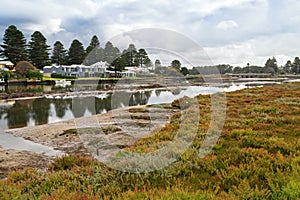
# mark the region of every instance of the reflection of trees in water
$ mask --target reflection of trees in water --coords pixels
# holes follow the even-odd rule
[[[31,113],[32,111],[32,117],[35,121],[35,124],[38,125],[49,123],[48,122],[50,107],[50,100],[48,99],[35,99],[32,104],[32,108]]]
[[[72,112],[75,118],[81,117],[84,116],[85,111],[87,110],[91,112],[92,114],[96,114],[95,111],[95,101],[94,97],[88,97],[84,98],[75,98],[72,100],[71,109]]]
[[[10,107],[0,107],[0,118],[4,118],[3,117],[7,112],[9,108]]]
[[[174,95],[179,95],[181,91],[181,89],[179,88],[173,88],[175,89],[171,89],[171,93]]]
[[[162,91],[163,90],[155,90],[155,94],[158,98],[159,97]]]
[[[69,110],[72,102],[72,99],[54,99],[53,101],[52,99],[52,104],[55,106],[56,116],[60,118],[63,118],[65,115],[67,110]]]
[[[27,105],[24,105],[20,104],[20,101],[16,101],[14,105],[7,110],[7,115],[6,117],[8,125],[8,128],[15,128],[27,126],[27,122],[29,122],[30,116],[31,105],[25,104]]]
[[[107,97],[102,99],[96,98],[95,101],[95,107],[97,114],[100,114],[104,112],[104,111],[108,111],[111,110],[111,95],[107,96]]]
[[[146,105],[148,102],[151,96],[152,92],[153,91],[139,91],[131,95],[131,97],[129,103],[130,106],[139,105]]]
[[[152,91],[139,91],[133,94],[124,92],[118,94],[112,98],[112,95],[109,95],[105,98],[101,99],[93,97],[80,98],[68,99],[48,99],[44,98],[16,101],[14,105],[10,107],[0,107],[0,120],[7,114],[5,118],[8,124],[8,128],[12,128],[23,127],[27,126],[28,122],[32,119],[34,120],[36,125],[39,125],[48,123],[48,119],[51,112],[51,105],[53,103],[56,115],[52,117],[62,118],[65,116],[66,112],[71,111],[76,118],[84,116],[86,110],[93,114],[97,114],[124,106],[140,105],[144,105],[148,103],[150,96],[151,98]]]

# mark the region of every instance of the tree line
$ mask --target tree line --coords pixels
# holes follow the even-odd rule
[[[91,39],[90,43],[86,49],[78,39],[74,39],[71,43],[69,49],[66,49],[61,41],[56,41],[53,45],[51,56],[50,55],[51,47],[47,44],[47,40],[41,32],[36,31],[32,34],[29,42],[27,43],[25,36],[15,25],[10,25],[5,31],[3,38],[3,44],[1,44],[0,54],[15,64],[21,61],[28,61],[39,69],[43,69],[44,66],[53,64],[60,65],[83,64],[90,65],[100,61],[104,61],[110,64],[114,70],[122,70],[128,66],[148,66],[152,65],[151,61],[145,49],[137,49],[134,44],[129,44],[128,48],[123,50],[122,52],[109,41],[105,44],[104,48],[100,47],[100,43],[98,38],[95,34]]]
[[[228,64],[221,64],[217,65],[212,68],[212,66],[208,66],[194,67],[193,68],[189,70],[189,74],[195,75],[200,74],[204,75],[209,74],[219,73],[222,74],[229,74],[234,73],[232,74],[251,73],[263,73],[275,75],[276,74],[299,74],[300,72],[300,61],[299,57],[295,57],[294,61],[292,63],[289,59],[287,62],[284,66],[279,67],[277,63],[277,61],[275,57],[271,57],[273,58],[268,58],[264,66],[250,65],[248,62],[247,66],[243,67],[238,66],[234,67]]]
[[[129,44],[128,48],[123,50],[122,52],[109,41],[105,43],[104,48],[101,47],[98,37],[94,35],[86,49],[78,39],[74,39],[71,43],[69,49],[66,49],[61,41],[56,41],[51,49],[47,42],[47,40],[41,32],[35,31],[32,35],[28,44],[23,33],[14,25],[10,25],[5,31],[3,38],[3,44],[1,44],[0,55],[6,58],[16,64],[21,61],[29,61],[34,66],[42,70],[44,66],[53,64],[60,65],[82,64],[86,65],[90,65],[100,61],[105,61],[110,65],[110,69],[120,71],[129,66],[136,67],[151,66],[152,63],[145,49],[137,49],[134,44]],[[227,64],[215,65],[221,74],[232,73],[262,73],[281,74],[285,73],[298,74],[300,73],[300,61],[299,57],[296,57],[293,62],[289,60],[284,66],[278,67],[275,56],[267,60],[264,66],[254,66],[249,64],[245,67],[234,67]],[[181,67],[180,61],[176,60],[172,60],[171,65],[178,69],[182,74],[212,74],[213,73],[211,66],[207,66],[195,67],[191,69],[187,69],[186,67]],[[162,71],[160,65],[160,60],[155,60],[155,66],[159,66],[157,72]],[[48,53],[52,50],[51,55]]]

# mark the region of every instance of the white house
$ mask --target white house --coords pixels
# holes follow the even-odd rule
[[[12,62],[8,61],[0,61],[0,70],[5,70],[12,69],[14,65]]]
[[[101,77],[105,76],[106,70],[106,69],[108,65],[106,62],[101,62],[98,62],[90,66],[80,65],[75,65],[77,64],[71,65],[63,65],[59,66],[55,65],[50,66],[46,66],[43,68],[43,72],[45,76],[49,76],[53,73],[69,76],[82,77]]]

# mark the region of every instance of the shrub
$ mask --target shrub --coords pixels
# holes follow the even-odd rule
[[[56,78],[71,79],[76,79],[76,77],[74,76],[68,76],[60,74],[52,73],[51,76],[51,78]]]
[[[30,62],[26,61],[21,61],[17,63],[15,69],[17,74],[22,75],[20,76],[25,77],[27,73],[27,71],[32,70],[36,70],[36,69]]]

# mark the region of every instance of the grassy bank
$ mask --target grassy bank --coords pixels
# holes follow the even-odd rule
[[[164,169],[146,173],[137,174],[117,171],[90,158],[72,155],[56,159],[54,163],[49,166],[47,172],[40,172],[34,169],[11,172],[7,180],[0,182],[0,199],[112,199],[247,199],[300,199],[300,84],[294,83],[249,89],[228,93],[227,97],[226,120],[220,138],[209,154],[203,158],[197,155],[202,145],[210,123],[211,115],[210,96],[197,96],[199,103],[199,125],[197,133],[189,149],[182,154],[175,149],[171,152],[178,160]],[[173,140],[177,132],[181,118],[180,113],[174,115],[170,123],[153,136],[138,141],[125,151],[144,153],[154,152]],[[186,123],[190,126],[194,123],[192,119],[187,119]],[[178,106],[175,101],[173,106]],[[188,129],[185,134],[189,135]]]

